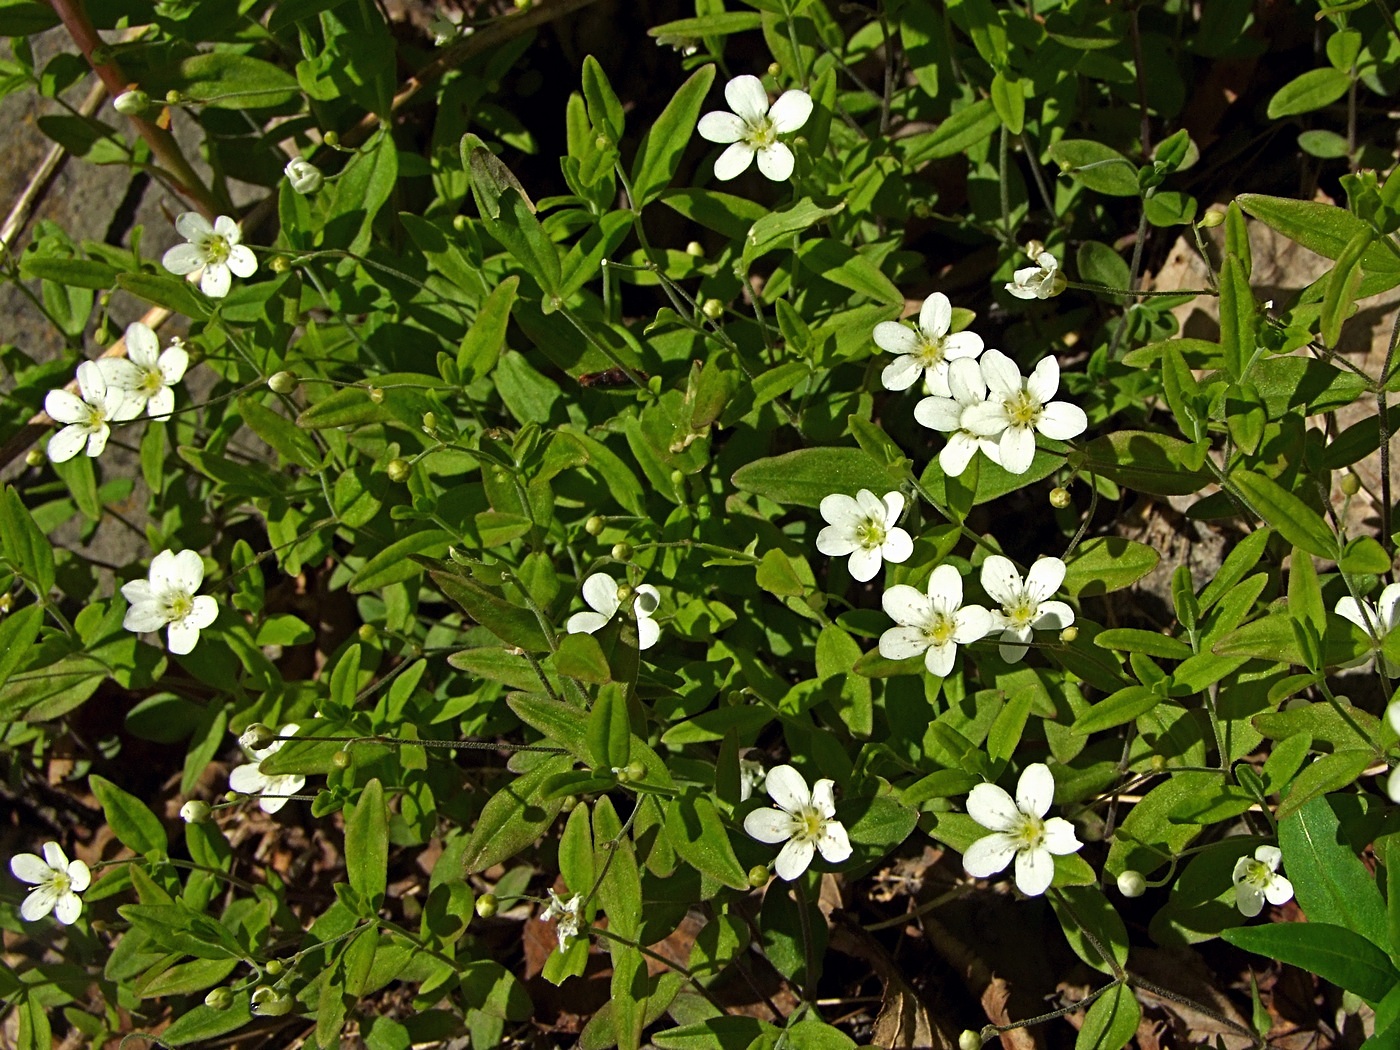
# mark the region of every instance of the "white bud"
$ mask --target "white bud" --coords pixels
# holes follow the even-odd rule
[[[1129,869],[1122,872],[1117,878],[1117,886],[1119,891],[1124,897],[1133,898],[1139,897],[1144,893],[1147,886],[1146,879],[1141,872]]]
[[[113,107],[120,113],[127,116],[139,116],[149,108],[151,100],[146,92],[139,90],[130,90],[121,93],[113,99]]]
[[[200,800],[189,800],[181,807],[180,816],[188,824],[202,824],[208,821],[211,815],[211,808],[207,803]]]
[[[294,158],[285,165],[284,172],[294,191],[304,195],[313,193],[321,187],[323,180],[322,174],[313,164],[302,158]]]

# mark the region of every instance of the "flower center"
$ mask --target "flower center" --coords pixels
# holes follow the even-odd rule
[[[226,238],[218,235],[212,235],[205,239],[201,246],[201,250],[207,264],[214,265],[224,263],[230,255],[231,247]]]
[[[792,837],[798,841],[809,841],[814,842],[820,838],[825,824],[825,820],[819,811],[812,807],[805,807],[793,816],[795,829]]]
[[[183,620],[191,614],[193,607],[193,598],[189,593],[181,591],[167,593],[164,598],[165,614],[168,620],[172,622]]]
[[[1003,606],[1003,612],[1009,622],[1016,628],[1029,628],[1037,615],[1039,606],[1028,594],[1023,591]]]
[[[1043,407],[1028,391],[1022,390],[1006,400],[1005,407],[1012,426],[1017,427],[1034,427],[1042,415]]]
[[[51,874],[46,881],[55,895],[61,897],[69,893],[71,888],[71,878],[67,872],[59,869],[51,869]]]
[[[86,417],[82,425],[89,431],[99,431],[106,423],[106,415],[102,405],[87,403]]]
[[[744,138],[744,142],[755,150],[765,149],[772,146],[776,142],[777,134],[770,117],[765,115],[756,121],[748,124]]]
[[[1041,818],[1028,814],[1022,813],[1020,825],[1009,832],[1016,843],[1018,851],[1025,850],[1033,851],[1043,848],[1046,840],[1045,823]]]
[[[855,538],[858,544],[864,549],[876,549],[882,546],[886,540],[887,530],[883,523],[873,518],[866,518],[855,527]]]
[[[1265,890],[1272,881],[1273,874],[1266,864],[1257,860],[1250,860],[1242,882],[1261,891]]]
[[[925,334],[921,334],[913,356],[920,364],[926,368],[934,367],[943,362],[946,356],[944,337],[931,337]]]
[[[149,369],[143,371],[138,390],[148,396],[153,396],[161,391],[164,385],[164,378],[159,369]]]
[[[941,647],[947,644],[953,636],[956,626],[954,619],[946,613],[935,612],[932,618],[923,630],[924,636],[936,647]]]

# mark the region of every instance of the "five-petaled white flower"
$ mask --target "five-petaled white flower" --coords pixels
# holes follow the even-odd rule
[[[1044,819],[1053,801],[1054,779],[1047,766],[1042,763],[1033,763],[1025,768],[1019,779],[1015,799],[998,785],[987,783],[977,785],[969,795],[966,809],[975,821],[994,832],[975,841],[963,855],[964,868],[970,876],[985,878],[1003,870],[1015,859],[1015,883],[1027,897],[1043,894],[1054,878],[1053,856],[1072,854],[1082,846],[1069,822],[1059,817]]]
[[[109,387],[124,391],[137,400],[152,419],[167,420],[174,408],[175,397],[173,388],[183,377],[188,366],[188,354],[179,338],[172,339],[170,346],[162,353],[157,335],[150,327],[138,321],[128,326],[125,333],[126,358],[104,357],[97,362]]]
[[[229,216],[218,216],[212,225],[198,212],[185,212],[176,218],[176,230],[189,242],[171,247],[162,257],[162,265],[171,273],[183,276],[202,270],[199,289],[210,298],[222,298],[229,292],[232,274],[245,278],[251,276],[257,269],[256,258],[248,247],[240,244],[241,232],[239,225]]]
[[[802,775],[792,766],[784,764],[771,768],[766,775],[764,787],[778,808],[768,807],[754,810],[745,817],[744,828],[749,835],[766,844],[784,842],[773,868],[781,878],[791,881],[801,875],[808,867],[816,850],[830,863],[841,863],[851,856],[852,851],[844,826],[835,819],[835,806],[832,779],[819,779],[809,791]]]
[[[295,157],[288,161],[284,169],[284,174],[294,192],[304,195],[312,194],[321,187],[324,177],[318,168],[308,160],[300,157]]]
[[[1031,245],[1026,252],[1034,259],[1036,265],[1016,270],[1012,282],[1005,285],[1005,290],[1015,297],[1026,300],[1035,299],[1046,299],[1061,294],[1068,283],[1060,270],[1058,260],[1050,253],[1037,245]]]
[[[1063,582],[1067,567],[1060,558],[1042,557],[1031,566],[1024,581],[1012,562],[1001,555],[990,555],[983,564],[981,574],[982,585],[987,594],[1001,605],[1001,609],[992,611],[993,630],[1001,629],[999,653],[1008,663],[1022,660],[1034,629],[1061,630],[1074,622],[1075,614],[1067,603],[1050,599]]]
[[[582,924],[581,908],[582,899],[580,894],[575,894],[566,902],[552,889],[548,889],[550,903],[539,915],[540,921],[556,920],[556,932],[560,952],[567,951],[572,940],[580,936]]]
[[[1334,611],[1363,630],[1371,638],[1373,649],[1379,650],[1382,641],[1400,622],[1400,583],[1391,583],[1383,589],[1375,606],[1363,599],[1359,601],[1349,595],[1342,598],[1337,602]],[[1386,677],[1393,679],[1400,678],[1400,667],[1381,653],[1379,657]],[[1400,717],[1392,716],[1392,723],[1400,734]]]
[[[850,556],[848,566],[851,576],[859,582],[867,582],[878,573],[883,559],[897,564],[908,559],[914,549],[909,533],[896,525],[904,506],[904,497],[898,490],[887,493],[882,500],[866,489],[861,489],[854,498],[843,494],[831,494],[822,499],[819,508],[828,525],[819,532],[816,542],[819,553],[834,557]]]
[[[594,633],[608,623],[620,608],[619,586],[613,578],[604,573],[594,573],[585,580],[582,590],[583,598],[592,611],[575,613],[566,622],[566,633]],[[660,627],[652,617],[660,602],[659,592],[652,586],[644,584],[636,587],[633,608],[637,619],[638,647],[643,650],[651,647],[659,639]]]
[[[726,99],[733,112],[714,111],[701,117],[697,130],[708,141],[729,145],[716,161],[714,168],[716,177],[723,181],[735,178],[747,169],[756,155],[759,169],[770,180],[781,181],[790,178],[796,161],[789,147],[777,139],[777,135],[797,131],[807,122],[813,107],[811,97],[804,91],[796,89],[785,91],[770,108],[767,95],[759,78],[749,75],[741,75],[729,81],[724,90]]]
[[[882,350],[899,355],[882,371],[881,382],[887,390],[904,390],[913,385],[922,374],[934,396],[950,397],[948,375],[950,362],[960,359],[977,357],[985,347],[982,338],[971,331],[951,333],[952,309],[948,296],[936,291],[926,298],[921,308],[916,331],[899,322],[882,322],[876,325],[873,336],[875,342]]]
[[[154,632],[168,624],[168,648],[179,656],[189,653],[198,641],[200,631],[210,626],[218,616],[217,604],[211,596],[196,596],[204,575],[203,563],[197,552],[190,550],[177,552],[166,550],[152,558],[148,580],[135,580],[123,585],[120,591],[130,604],[122,624],[126,629],[137,633]]]
[[[1039,362],[1030,376],[1023,379],[1016,364],[998,350],[988,350],[979,360],[988,389],[988,401],[967,406],[961,414],[959,425],[976,436],[998,440],[1001,465],[1012,474],[1025,473],[1031,465],[1035,450],[1035,431],[1055,440],[1068,440],[1087,430],[1088,420],[1083,410],[1067,402],[1052,400],[1059,386],[1059,365],[1053,356]]]
[[[962,426],[962,414],[969,406],[981,404],[987,399],[987,385],[978,362],[970,358],[961,358],[950,362],[947,381],[951,397],[929,396],[919,401],[914,410],[915,420],[929,428],[948,434],[948,442],[939,454],[939,464],[947,476],[960,476],[978,449],[993,462],[1001,465],[999,441],[976,435]]]
[[[85,446],[88,457],[98,457],[104,450],[110,434],[109,422],[131,420],[141,412],[142,401],[125,390],[109,384],[97,361],[85,361],[77,367],[78,396],[64,389],[51,390],[45,397],[45,410],[56,422],[67,424],[51,438],[47,447],[48,458],[54,462],[64,462],[76,456]]]
[[[1253,858],[1244,855],[1238,859],[1232,875],[1238,909],[1246,918],[1259,915],[1265,901],[1276,906],[1284,904],[1293,897],[1293,887],[1289,879],[1277,873],[1282,855],[1278,846],[1262,845],[1257,848]]]
[[[284,807],[290,796],[300,791],[305,785],[305,776],[298,774],[264,774],[261,770],[262,761],[279,751],[285,743],[285,739],[275,739],[266,748],[252,749],[252,756],[256,761],[238,766],[230,772],[230,787],[235,791],[251,795],[259,795],[259,806],[265,813],[274,814]],[[279,736],[284,737],[295,735],[299,728],[298,724],[293,723],[282,726]]]
[[[59,923],[69,925],[76,921],[82,909],[82,902],[78,894],[87,889],[92,879],[88,866],[80,860],[69,861],[58,842],[48,842],[43,847],[43,856],[27,853],[17,854],[11,859],[10,868],[17,879],[35,886],[22,903],[20,909],[21,918],[27,921],[37,921],[52,912]]]
[[[927,584],[927,597],[912,586],[896,585],[885,591],[881,599],[884,611],[899,625],[884,632],[879,639],[879,654],[888,659],[901,660],[924,653],[926,668],[934,675],[945,678],[952,670],[958,644],[965,645],[982,638],[993,629],[993,615],[981,605],[963,606],[963,578],[955,567],[945,564],[935,568]]]

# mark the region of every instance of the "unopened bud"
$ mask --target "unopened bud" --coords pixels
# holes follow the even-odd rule
[[[760,888],[766,885],[771,877],[768,867],[764,865],[756,865],[748,871],[748,881],[750,886],[754,888]]]
[[[1057,487],[1052,489],[1049,495],[1049,501],[1054,508],[1059,509],[1064,509],[1070,506],[1071,500],[1070,493],[1064,487]]]
[[[430,411],[424,413],[421,419],[421,424],[423,431],[431,436],[436,432],[438,422],[434,412]]]
[[[1068,644],[1072,643],[1077,640],[1079,632],[1077,626],[1071,625],[1063,629],[1060,633],[1059,637],[1061,642]]]
[[[184,96],[178,90],[172,89],[166,93],[165,100],[168,105],[179,105],[184,101]]]
[[[216,987],[208,992],[204,999],[205,1005],[216,1010],[226,1010],[232,1005],[233,994],[228,987]]]
[[[283,970],[284,966],[280,959],[269,959],[264,968],[267,973],[275,976],[280,974]]]
[[[244,748],[253,751],[263,750],[269,746],[276,740],[277,733],[265,724],[259,722],[249,725],[240,736],[239,741]]]
[[[233,790],[229,790],[224,796],[225,801],[231,803],[241,803],[249,800],[250,796],[245,793]]]
[[[620,584],[617,590],[617,596],[619,603],[625,603],[633,597],[633,589],[630,585],[624,584]]]
[[[477,898],[475,905],[475,911],[480,918],[487,919],[495,915],[498,909],[498,899],[494,893],[486,893]]]
[[[93,333],[93,342],[100,346],[105,346],[111,342],[111,331],[104,322],[96,327]]]
[[[1167,771],[1168,765],[1167,759],[1163,755],[1154,754],[1151,758],[1149,763],[1150,767],[1153,771],[1158,773]]]
[[[284,173],[294,191],[299,194],[305,195],[313,193],[320,188],[323,182],[323,176],[319,169],[303,158],[298,157],[290,160],[284,168]]]
[[[635,781],[640,780],[646,775],[646,769],[643,763],[633,759],[626,768],[626,772],[631,780]]]
[[[770,64],[767,70],[767,74],[772,77],[776,77],[780,75],[781,71],[781,66],[777,61],[770,63]]]
[[[562,801],[561,808],[566,813],[570,813],[576,808],[579,803],[579,798],[574,795],[567,795]]]
[[[631,778],[630,773],[628,769],[617,767],[612,767],[611,772],[617,780],[620,785],[625,785],[631,782]]]
[[[370,401],[375,404],[379,404],[383,402],[384,398],[384,392],[381,388],[371,385],[367,387],[367,395]]]
[[[390,480],[396,483],[405,483],[412,474],[413,466],[408,460],[401,458],[395,458],[389,462],[386,468],[386,473]]]
[[[349,767],[351,763],[351,757],[349,753],[343,750],[338,750],[332,754],[331,762],[334,767],[343,770]]]
[[[465,215],[459,214],[453,217],[452,223],[453,229],[457,232],[465,232],[468,228],[470,224],[470,219]]]
[[[958,1042],[959,1050],[979,1050],[982,1045],[982,1040],[979,1033],[970,1029],[966,1029],[959,1035]]]
[[[927,201],[917,201],[913,206],[912,211],[915,217],[921,219],[927,219],[933,215],[933,210]]]
[[[1226,216],[1224,212],[1212,209],[1207,211],[1197,223],[1198,228],[1205,229],[1210,229],[1220,226],[1225,220]]]
[[[697,258],[703,258],[705,254],[703,246],[698,241],[690,241],[685,248],[686,253],[691,256]]]
[[[26,465],[32,468],[36,468],[42,466],[46,461],[46,457],[43,451],[36,448],[28,451],[25,459]]]
[[[206,802],[199,800],[189,800],[181,807],[180,816],[187,824],[203,824],[209,820],[212,812],[211,808]]]
[[[377,627],[370,623],[365,623],[360,625],[357,632],[358,638],[363,642],[369,643],[375,641],[378,635]]]
[[[711,320],[717,320],[724,315],[724,305],[719,299],[709,298],[704,301],[701,308],[704,315]]]
[[[584,527],[585,531],[590,535],[596,537],[602,532],[605,526],[603,519],[599,516],[593,515],[586,520]]]
[[[614,545],[611,550],[611,556],[618,561],[628,561],[632,556],[634,551],[631,545],[624,541]],[[619,588],[619,600],[622,601],[622,588]]]
[[[1354,496],[1360,491],[1361,483],[1359,477],[1353,473],[1348,473],[1343,475],[1340,481],[1340,487],[1343,493],[1348,496]]]
[[[684,472],[679,469],[674,469],[670,475],[670,481],[674,489],[684,484],[686,476]]]
[[[116,111],[127,116],[140,116],[150,105],[150,97],[146,92],[139,90],[131,90],[119,94],[113,101],[113,106]]]
[[[268,387],[275,393],[282,395],[290,394],[298,388],[299,381],[295,374],[289,371],[284,370],[274,373],[268,380]]]
[[[279,275],[290,271],[291,267],[291,262],[287,257],[279,255],[271,258],[268,263],[269,269],[274,273]]]
[[[324,143],[333,148],[338,147],[340,143],[340,138],[337,132],[333,130],[325,131],[322,137]]]
[[[1116,881],[1119,892],[1125,897],[1132,898],[1140,897],[1144,893],[1147,886],[1146,879],[1141,872],[1129,869],[1119,874]]]

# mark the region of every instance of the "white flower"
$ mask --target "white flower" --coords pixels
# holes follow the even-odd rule
[[[11,859],[10,867],[14,876],[21,881],[35,886],[22,903],[20,909],[21,918],[27,921],[36,921],[46,916],[52,911],[56,920],[65,925],[75,922],[83,908],[79,894],[90,886],[91,876],[88,866],[80,860],[70,862],[58,842],[48,842],[43,847],[43,857],[27,853],[17,854]]]
[[[806,91],[794,89],[785,92],[769,107],[767,95],[759,79],[750,75],[741,75],[729,81],[724,90],[726,99],[733,113],[718,111],[705,114],[699,121],[697,132],[708,141],[729,145],[714,164],[715,176],[722,181],[733,179],[746,170],[756,155],[760,171],[771,180],[782,181],[790,178],[796,161],[789,147],[777,140],[777,135],[798,130],[806,123],[814,106]]]
[[[252,750],[252,757],[258,761],[241,765],[230,771],[230,789],[249,795],[260,795],[259,806],[265,813],[274,814],[286,805],[289,796],[300,791],[305,785],[305,777],[299,774],[264,774],[261,770],[261,762],[281,749],[287,741],[277,738],[264,748]],[[300,725],[293,723],[282,726],[279,735],[285,737],[294,736]]]
[[[323,175],[312,163],[300,157],[296,157],[288,161],[284,169],[284,173],[294,191],[299,194],[305,195],[313,193],[320,188],[323,182]]]
[[[915,419],[924,426],[948,434],[948,442],[939,454],[939,463],[946,476],[960,476],[979,449],[994,463],[1001,464],[999,441],[978,436],[962,426],[962,415],[969,406],[981,404],[986,400],[987,386],[978,362],[970,358],[961,358],[951,362],[948,369],[947,382],[951,397],[932,396],[923,398],[916,406],[914,412]]]
[[[883,560],[900,563],[908,559],[913,552],[913,542],[907,531],[896,526],[904,505],[904,496],[897,491],[888,492],[881,501],[869,490],[861,489],[854,498],[841,494],[831,494],[822,499],[819,509],[828,525],[819,532],[816,542],[817,549],[824,555],[838,557],[849,555],[848,569],[852,577],[860,582],[867,582],[878,573]]]
[[[1364,600],[1359,601],[1348,595],[1339,600],[1334,609],[1336,613],[1360,627],[1372,640],[1372,647],[1378,650],[1383,640],[1400,620],[1400,583],[1391,583],[1383,589],[1375,606]],[[1400,666],[1381,654],[1382,667],[1386,676],[1391,679],[1400,678]],[[1400,734],[1400,710],[1392,717],[1392,724]]]
[[[1012,474],[1025,473],[1030,467],[1035,449],[1035,431],[1055,440],[1068,440],[1084,432],[1089,422],[1083,410],[1067,402],[1052,400],[1059,385],[1059,365],[1053,356],[1039,362],[1030,376],[1023,379],[1015,363],[1000,351],[988,350],[979,361],[989,392],[987,401],[968,405],[960,417],[960,425],[978,437],[998,439],[1001,465]]]
[[[740,759],[740,801],[746,801],[753,795],[754,791],[763,787],[766,779],[766,771],[760,762],[748,759]]]
[[[1245,856],[1239,858],[1232,874],[1236,897],[1236,905],[1244,917],[1258,916],[1265,900],[1274,905],[1281,905],[1293,898],[1293,887],[1288,879],[1277,873],[1281,859],[1281,852],[1277,846],[1264,845],[1257,848],[1253,859]]]
[[[904,390],[912,386],[922,373],[934,396],[950,397],[948,375],[950,362],[960,359],[977,357],[985,347],[982,338],[971,332],[950,333],[952,308],[948,297],[939,291],[926,298],[921,308],[916,331],[899,322],[882,322],[876,325],[873,336],[875,343],[883,350],[900,355],[883,370],[881,380],[887,390]]]
[[[762,808],[749,812],[744,821],[745,831],[757,840],[768,844],[785,843],[775,861],[774,870],[783,880],[794,880],[808,868],[816,850],[830,863],[841,863],[851,856],[852,851],[844,826],[836,820],[832,779],[819,779],[809,793],[804,777],[791,765],[778,765],[767,772],[764,787],[779,808]]]
[[[927,586],[927,597],[910,585],[895,585],[883,593],[882,604],[885,611],[899,626],[884,631],[879,640],[879,653],[887,659],[900,660],[924,653],[926,668],[934,675],[945,677],[952,672],[957,645],[965,645],[982,638],[994,628],[992,613],[980,605],[962,606],[963,590],[962,576],[952,565],[940,565],[934,569]]]
[[[566,903],[552,888],[548,892],[550,903],[539,915],[541,921],[557,920],[556,929],[560,952],[566,951],[572,940],[580,935],[582,923],[581,911],[582,899],[580,894],[574,894]]]
[[[975,821],[994,832],[972,843],[963,856],[964,868],[969,875],[983,879],[1004,870],[1015,857],[1015,884],[1027,896],[1039,896],[1050,886],[1054,875],[1053,856],[1075,853],[1081,846],[1071,824],[1062,818],[1043,819],[1053,801],[1054,781],[1047,765],[1035,763],[1026,767],[1019,778],[1015,800],[1003,789],[991,783],[978,784],[970,793],[967,802],[967,812]]]
[[[51,438],[47,447],[48,458],[54,462],[64,462],[76,456],[85,446],[88,457],[97,457],[102,453],[110,435],[109,422],[130,420],[140,413],[142,405],[141,399],[131,397],[125,390],[110,386],[97,362],[85,361],[77,367],[78,396],[64,389],[50,390],[45,399],[45,412],[56,421],[66,425]]]
[[[202,270],[199,289],[210,298],[221,298],[228,294],[231,283],[231,273],[243,278],[251,276],[257,269],[256,259],[249,248],[240,244],[241,234],[239,225],[229,216],[217,216],[212,226],[203,216],[195,212],[185,212],[176,217],[176,229],[189,243],[174,246],[163,255],[162,264],[171,273],[182,276]]]
[[[159,339],[151,328],[139,321],[128,326],[125,333],[126,358],[104,357],[96,362],[109,386],[126,392],[141,405],[152,419],[167,420],[174,408],[174,387],[183,377],[188,366],[188,354],[179,338],[175,338],[164,352],[160,352]]]
[[[585,580],[582,590],[584,601],[594,611],[574,613],[566,623],[566,633],[593,633],[608,623],[619,609],[618,585],[613,578],[604,573],[594,573]],[[633,607],[637,620],[639,650],[650,648],[659,638],[660,628],[652,617],[660,602],[659,592],[652,586],[643,584],[633,589],[636,596]]]
[[[1041,558],[1030,567],[1024,582],[1011,560],[999,555],[990,555],[982,565],[981,576],[982,587],[990,597],[1001,604],[1001,609],[992,611],[993,630],[1002,629],[999,651],[1002,658],[1009,662],[1017,662],[1023,658],[1034,629],[1061,630],[1074,622],[1074,611],[1065,602],[1048,600],[1063,582],[1067,567],[1061,559],[1053,557]]]
[[[197,552],[190,550],[175,552],[166,550],[152,558],[148,580],[134,580],[122,586],[121,592],[130,604],[123,622],[125,629],[138,633],[153,632],[168,624],[168,648],[179,656],[189,653],[198,641],[200,631],[210,626],[218,616],[217,604],[211,596],[195,596],[205,576],[203,564]]]
[[[1058,260],[1047,251],[1031,252],[1027,250],[1037,265],[1016,270],[1012,282],[1004,286],[1006,291],[1019,299],[1047,299],[1063,292],[1067,283],[1064,275],[1060,272]]]

